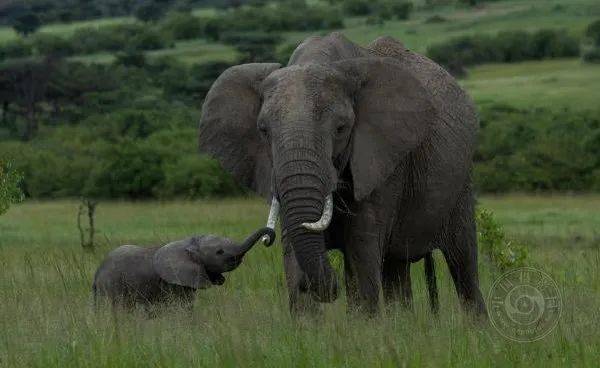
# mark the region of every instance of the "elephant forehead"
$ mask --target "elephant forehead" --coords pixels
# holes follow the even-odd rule
[[[340,86],[343,76],[334,69],[323,65],[311,64],[304,65],[295,65],[279,69],[270,74],[265,80],[263,84],[263,89],[268,97],[271,93],[295,93],[305,95],[316,90],[331,90]]]
[[[194,237],[194,241],[202,248],[209,248],[220,247],[224,246],[233,245],[234,243],[233,241],[227,238],[220,237],[215,235],[210,234],[208,235],[203,235]]]
[[[345,101],[339,97],[344,96],[342,76],[335,70],[322,65],[309,64],[290,66],[273,72],[265,81],[263,85],[263,96],[264,100],[263,113],[276,115],[287,120],[307,118],[306,113],[312,114],[311,119],[316,117],[326,108]]]

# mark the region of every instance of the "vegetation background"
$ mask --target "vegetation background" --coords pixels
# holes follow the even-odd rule
[[[594,0],[290,0],[276,1],[254,0],[11,0],[0,3],[0,336],[0,366],[339,366],[533,366],[596,366],[600,339],[600,231],[600,130],[600,3]],[[474,173],[478,193],[481,284],[485,293],[503,269],[525,263],[548,272],[560,285],[564,310],[557,329],[540,341],[523,345],[503,339],[491,326],[474,326],[460,311],[447,270],[438,258],[442,310],[438,319],[428,314],[421,264],[412,269],[417,304],[412,314],[392,307],[382,318],[368,320],[345,314],[344,300],[326,306],[322,318],[293,320],[288,316],[279,247],[254,250],[223,287],[200,292],[194,312],[169,314],[148,320],[144,315],[94,314],[88,306],[92,274],[105,253],[122,243],[159,244],[195,233],[214,233],[239,239],[263,224],[268,208],[236,184],[212,159],[196,154],[196,128],[202,101],[212,82],[226,67],[243,62],[278,61],[285,64],[293,49],[306,37],[336,30],[363,46],[382,35],[394,36],[411,49],[429,56],[455,75],[477,103],[482,123]],[[79,199],[98,204],[94,252],[81,251],[76,221]],[[332,253],[332,262],[340,268],[340,254]]]

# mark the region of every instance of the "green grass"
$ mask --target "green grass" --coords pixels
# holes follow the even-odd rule
[[[159,244],[195,233],[213,233],[240,239],[265,221],[267,206],[259,200],[234,200],[193,202],[137,203],[121,202],[101,203],[97,212],[100,246],[95,254],[83,253],[79,247],[75,222],[77,202],[30,202],[13,207],[0,221],[0,366],[86,367],[91,366],[255,366],[259,367],[472,366],[564,366],[596,366],[600,336],[600,241],[597,230],[600,224],[600,196],[562,197],[517,196],[481,198],[481,205],[494,210],[509,235],[529,243],[533,264],[551,274],[563,293],[564,309],[558,328],[540,342],[521,344],[504,339],[491,327],[473,325],[460,311],[446,268],[438,257],[438,274],[442,310],[437,321],[428,313],[421,266],[413,267],[415,312],[409,313],[393,308],[382,318],[366,319],[346,314],[343,299],[326,306],[322,318],[292,320],[287,313],[287,299],[283,279],[280,243],[271,248],[256,247],[239,269],[228,275],[226,285],[199,292],[192,315],[178,311],[149,320],[141,313],[128,315],[103,311],[95,315],[90,309],[89,288],[95,268],[107,250],[124,243]],[[480,268],[482,289],[487,293],[496,274],[482,259]]]
[[[532,61],[508,64],[489,64],[475,67],[469,70],[468,78],[461,83],[471,95],[479,105],[491,103],[504,103],[520,108],[540,107],[553,109],[567,107],[575,110],[596,109],[600,100],[600,91],[597,87],[600,83],[600,64],[584,64],[578,59]]]

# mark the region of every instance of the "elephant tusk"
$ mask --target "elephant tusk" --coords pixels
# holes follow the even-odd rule
[[[302,226],[307,229],[313,231],[322,231],[326,230],[330,223],[332,218],[333,212],[333,201],[331,193],[326,197],[321,218],[317,221],[312,223],[302,223]]]
[[[280,206],[279,202],[275,196],[273,196],[269,213],[266,227],[268,227],[274,230],[275,230],[275,226],[279,215]],[[269,235],[264,235],[261,239],[261,240],[265,246],[266,245],[270,243],[270,239]]]

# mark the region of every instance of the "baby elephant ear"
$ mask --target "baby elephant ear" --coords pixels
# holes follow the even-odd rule
[[[155,270],[160,277],[162,279],[168,283],[198,289],[204,289],[209,288],[212,284],[210,279],[203,265],[196,262],[192,259],[190,250],[194,248],[194,238],[185,240],[173,242],[162,247],[155,253],[153,260]]]
[[[393,58],[381,57],[365,57],[346,60],[336,63],[336,67],[344,74],[355,97],[355,112],[356,118],[353,137],[353,146],[350,161],[354,187],[354,195],[357,200],[365,198],[391,175],[406,155],[417,148],[430,133],[437,115],[431,95],[418,79],[399,61]]]

